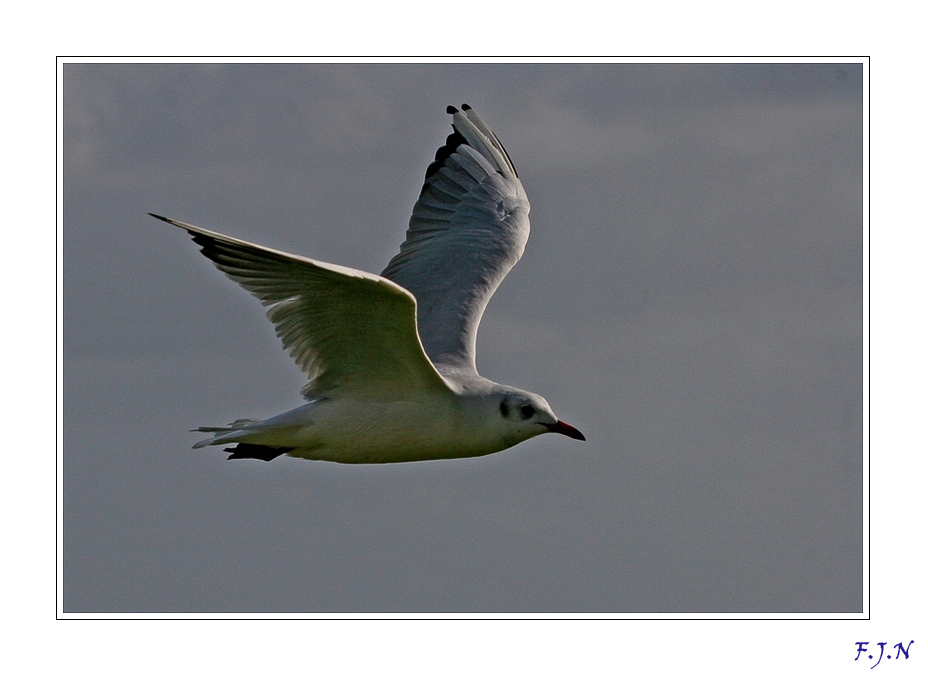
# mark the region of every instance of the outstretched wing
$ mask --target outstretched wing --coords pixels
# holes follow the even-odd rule
[[[267,314],[287,350],[310,381],[302,392],[309,399],[335,391],[361,399],[386,395],[413,398],[423,392],[449,389],[426,356],[416,331],[416,301],[410,293],[391,281],[373,274],[292,255],[232,238],[188,224],[152,214],[157,218],[186,230],[216,267],[259,299],[268,309]]]
[[[521,256],[529,234],[529,203],[511,160],[496,136],[468,105],[461,111],[449,106],[454,131],[439,150],[426,172],[424,185],[412,213],[405,241],[382,274],[411,292],[417,300],[419,333],[426,352],[433,362],[476,373],[475,354],[477,328],[488,301],[504,277]]]

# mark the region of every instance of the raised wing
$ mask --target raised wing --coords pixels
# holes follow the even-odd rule
[[[335,391],[361,399],[386,395],[413,398],[422,392],[449,389],[426,356],[416,331],[416,301],[409,292],[381,276],[309,259],[262,247],[171,219],[152,214],[157,218],[186,230],[216,267],[259,299],[268,309],[267,314],[287,350],[310,380],[302,393],[309,399]]]
[[[411,291],[417,300],[419,334],[426,352],[433,362],[476,373],[475,354],[477,328],[488,301],[504,277],[521,256],[529,234],[529,203],[512,162],[496,136],[468,105],[461,111],[449,106],[454,131],[439,150],[426,172],[424,185],[412,213],[405,241],[381,275]]]

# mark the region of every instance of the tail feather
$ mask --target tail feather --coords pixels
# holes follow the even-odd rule
[[[197,449],[211,445],[215,445],[231,442],[225,439],[229,434],[237,432],[251,425],[259,423],[257,420],[249,419],[237,419],[227,426],[201,426],[191,431],[213,434],[212,437],[199,441],[192,448]]]
[[[257,420],[241,418],[243,419],[237,419],[228,425],[226,426],[202,426],[190,430],[197,432],[208,432],[212,433],[219,432],[228,432],[239,429],[245,426],[258,423]]]
[[[193,444],[193,448],[198,449],[210,446],[230,445],[223,450],[231,453],[228,459],[253,459],[269,461],[303,446],[306,441],[299,436],[299,429],[313,423],[304,417],[297,416],[305,413],[307,406],[303,406],[294,410],[263,421],[251,419],[237,419],[226,426],[199,426],[195,431],[211,435]]]

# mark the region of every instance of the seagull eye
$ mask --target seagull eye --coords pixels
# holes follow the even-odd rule
[[[508,418],[509,414],[509,407],[506,401],[504,400],[500,402],[500,410],[501,414],[504,418]]]
[[[534,415],[535,411],[534,407],[530,405],[523,405],[520,409],[521,414],[524,419],[530,418]]]

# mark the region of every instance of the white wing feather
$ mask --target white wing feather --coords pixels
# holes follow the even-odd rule
[[[426,172],[425,182],[412,214],[405,242],[381,274],[411,292],[417,300],[419,336],[426,352],[434,364],[450,366],[476,374],[475,353],[477,328],[488,301],[504,277],[520,258],[529,234],[529,203],[511,160],[496,136],[468,106],[460,112],[449,106],[454,130]]]
[[[307,398],[321,397],[337,390],[339,394],[364,399],[387,395],[396,398],[420,396],[437,390],[449,392],[448,386],[426,356],[416,331],[416,301],[408,291],[383,277],[349,268],[315,261],[249,243],[168,218],[152,215],[187,231],[209,259],[223,272],[269,307],[267,314],[287,350],[310,381],[302,391]]]

